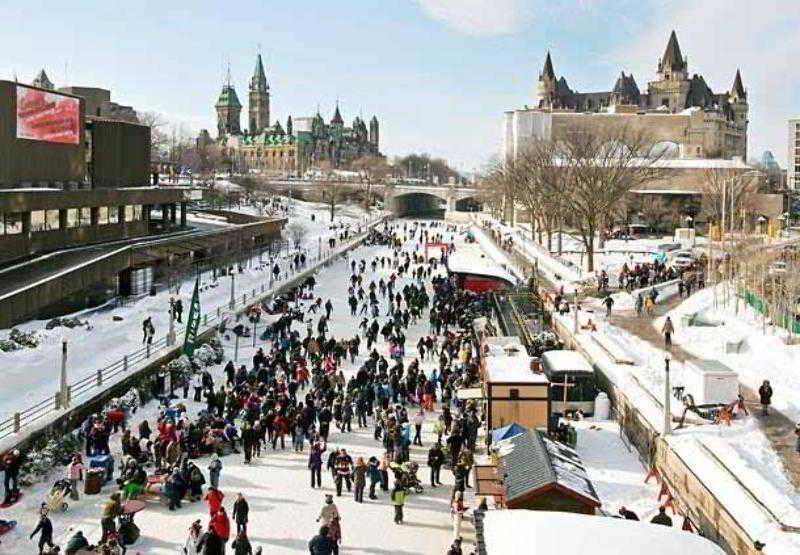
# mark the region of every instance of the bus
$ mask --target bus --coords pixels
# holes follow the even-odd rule
[[[597,394],[597,389],[594,370],[584,356],[576,351],[562,350],[551,350],[543,353],[541,357],[542,369],[550,382],[551,414],[558,414],[563,415],[580,412],[587,416],[594,414],[594,401]]]

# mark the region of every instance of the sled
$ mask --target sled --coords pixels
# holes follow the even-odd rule
[[[4,535],[13,529],[14,529],[17,523],[16,521],[6,521],[6,523],[2,524],[0,524],[0,536]]]
[[[17,503],[22,496],[22,492],[17,492],[17,493],[13,495],[11,500],[9,502],[5,502],[1,504],[0,503],[0,508],[8,508],[12,506]]]

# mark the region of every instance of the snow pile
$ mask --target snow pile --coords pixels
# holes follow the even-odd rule
[[[731,300],[727,309],[722,304],[722,286],[718,290],[718,308],[714,309],[714,287],[709,287],[696,293],[669,313],[676,326],[675,342],[687,351],[701,358],[718,359],[737,372],[741,383],[756,391],[764,379],[769,380],[774,390],[772,401],[774,408],[782,412],[795,421],[800,421],[800,383],[797,379],[797,370],[800,366],[800,345],[789,345],[785,343],[786,331],[765,324],[761,315],[740,301],[738,305],[738,315],[735,300]],[[706,320],[724,322],[721,326],[687,326],[679,325],[684,315],[689,316],[699,314]],[[744,339],[744,346],[739,353],[725,353],[725,343]],[[658,319],[652,324],[658,328],[662,324],[662,319]]]

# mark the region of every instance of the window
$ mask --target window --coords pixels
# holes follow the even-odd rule
[[[670,103],[668,98],[663,98],[661,104],[662,106],[669,107]]]
[[[109,223],[109,210],[106,206],[101,206],[98,210],[98,225],[105,225]]]
[[[125,207],[125,222],[142,221],[142,205],[129,205]]]
[[[119,207],[115,206],[111,206],[113,207],[108,207],[108,224],[115,224],[119,223]]]
[[[510,399],[519,399],[519,389],[517,388],[511,388],[509,391],[509,395]]]
[[[31,231],[36,232],[52,230],[57,230],[60,226],[58,210],[38,210],[31,212]]]
[[[31,220],[31,225],[30,227],[32,232],[46,231],[46,227],[45,210],[35,210],[30,212]]]
[[[22,213],[5,213],[0,223],[2,223],[3,233],[7,235],[22,233]]]
[[[46,210],[46,225],[48,230],[58,230],[60,227],[60,210]]]
[[[71,228],[87,226],[91,225],[91,208],[72,208],[68,209],[67,218],[67,227]]]

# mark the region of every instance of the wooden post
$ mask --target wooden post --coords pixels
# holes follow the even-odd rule
[[[18,433],[20,430],[20,414],[21,413],[17,412],[13,414],[13,427],[14,433]]]
[[[100,387],[104,384],[103,383],[102,370],[97,370],[97,380],[96,378],[97,386]]]

